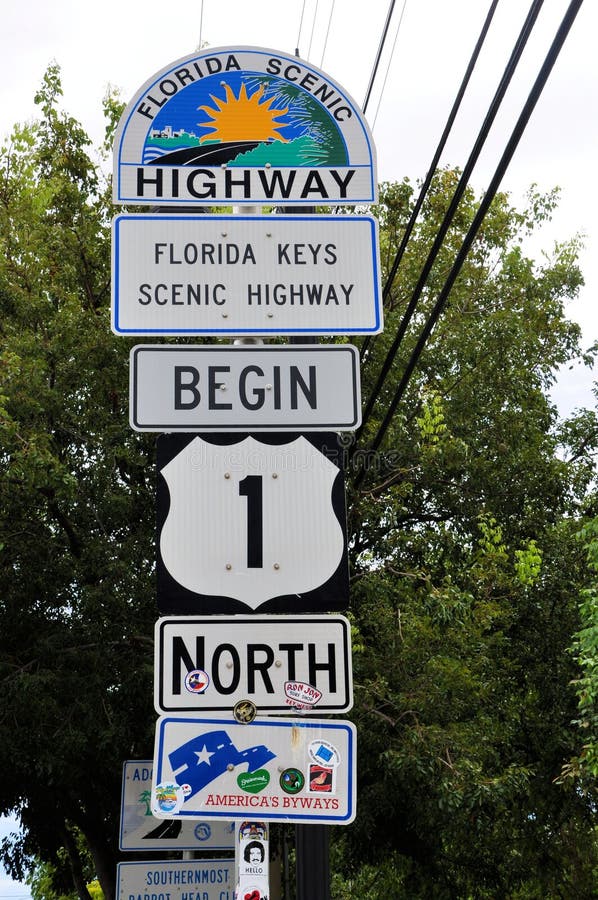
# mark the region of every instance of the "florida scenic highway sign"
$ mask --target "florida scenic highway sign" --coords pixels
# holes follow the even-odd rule
[[[303,616],[281,615],[185,617],[159,618],[155,627],[154,702],[157,713],[191,713],[209,714],[224,712],[230,715],[238,702],[249,699],[261,714],[292,713],[299,709],[306,715],[348,711],[352,706],[351,634],[348,619],[339,615]]]
[[[330,824],[349,824],[355,817],[356,732],[354,724],[345,720],[287,719],[272,717],[242,724],[228,718],[186,717],[160,717],[157,724],[153,766],[152,812],[158,818],[245,820],[249,818],[271,821]]]
[[[210,346],[139,345],[132,349],[130,359],[130,424],[136,431],[243,431],[354,430],[359,426],[361,415],[358,350],[350,344],[328,346],[318,345]]]
[[[164,614],[186,614],[262,612],[319,612],[344,610],[348,604],[348,578],[344,488],[338,435],[326,432],[317,434],[195,435],[162,434],[157,440],[159,478],[157,495],[158,535],[157,586],[159,610]]]
[[[227,47],[201,50],[173,62],[151,76],[130,101],[121,118],[114,143],[114,202],[122,204],[166,205],[269,204],[352,204],[377,202],[377,178],[374,146],[367,123],[356,102],[329,76],[306,61],[265,48]]]
[[[122,335],[364,334],[382,331],[382,313],[377,224],[372,216],[290,215],[208,215],[174,215],[164,214],[117,215],[112,228],[112,329]]]

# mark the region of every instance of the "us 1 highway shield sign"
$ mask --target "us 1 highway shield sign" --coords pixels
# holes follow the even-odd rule
[[[344,487],[338,438],[334,433],[296,435],[198,435],[161,435],[158,439],[158,555],[157,564],[158,606],[162,614],[187,614],[261,612],[309,612],[340,611],[348,606],[348,581]]]
[[[231,713],[236,703],[250,700],[261,713],[290,713],[300,708],[303,713],[321,715],[325,713],[349,711],[353,704],[350,624],[344,616],[327,614],[318,616],[276,615],[250,615],[189,617],[179,616],[158,619],[155,629],[154,704],[158,713]]]

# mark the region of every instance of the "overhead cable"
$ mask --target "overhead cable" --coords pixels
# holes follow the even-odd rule
[[[204,0],[201,0],[200,13],[199,41],[198,48],[200,51],[202,48],[203,23],[204,4]]]
[[[438,318],[446,303],[451,290],[505,174],[553,67],[574,22],[583,0],[572,0],[560,25],[509,139],[492,179],[474,217],[435,305],[423,328],[416,345],[413,350],[387,412],[371,445],[371,449],[378,449],[411,377],[421,354]],[[363,470],[358,481],[362,482]]]
[[[376,111],[372,120],[371,130],[374,130],[377,118],[383,98],[390,69],[393,58],[405,11],[407,0],[404,0],[400,15],[387,66],[376,108]]]
[[[309,60],[311,56],[311,52],[312,44],[314,33],[318,12],[319,0],[316,0],[311,32],[310,37],[308,48],[307,59]]]
[[[445,213],[419,277],[399,328],[385,359],[374,388],[370,395],[363,413],[363,421],[358,433],[362,432],[398,351],[409,321],[412,317],[435,261],[439,253],[470,178],[515,71],[544,1],[545,0],[533,0],[502,77],[487,112],[469,157],[462,172],[450,203]]]
[[[295,56],[300,57],[299,49],[304,16],[306,3],[306,0],[303,0],[299,26],[296,44]]]
[[[484,23],[449,115],[443,132],[407,224],[393,263],[382,292],[382,302],[384,303],[390,294],[396,274],[417,219],[453,125],[490,26],[499,0],[492,0]],[[361,344],[361,356],[363,361],[372,341],[372,337],[368,335]],[[399,328],[405,330],[411,318],[406,312],[405,317]]]
[[[386,39],[396,0],[391,0],[385,24],[383,30],[371,75],[366,94],[362,108],[363,113],[365,114],[370,98],[384,46]]]
[[[335,0],[332,0],[331,8],[329,17],[327,30],[326,32],[322,54],[320,62],[320,68],[323,68],[325,52],[326,52],[329,35],[334,11],[335,4]]]

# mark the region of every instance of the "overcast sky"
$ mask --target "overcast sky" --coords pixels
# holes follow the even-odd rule
[[[251,45],[300,55],[329,74],[362,105],[390,3],[386,0],[258,0],[200,0],[176,9],[162,0],[104,0],[100,5],[83,0],[2,0],[2,36],[0,40],[0,134],[8,135],[14,122],[27,120],[37,112],[32,98],[50,61],[61,65],[66,110],[81,121],[96,143],[103,138],[101,102],[109,84],[118,87],[126,102],[153,73],[205,43],[213,47]],[[559,211],[534,248],[551,248],[554,239],[566,239],[578,231],[586,234],[586,249],[581,259],[587,285],[567,312],[583,326],[585,347],[598,339],[596,295],[598,288],[598,194],[595,175],[598,144],[598,3],[585,0],[503,184],[518,204],[531,181],[546,190],[560,184],[563,192]],[[377,148],[379,180],[424,177],[491,0],[396,0],[389,36],[367,112]],[[443,164],[464,165],[530,4],[524,0],[500,0],[492,28],[443,159]],[[539,21],[472,180],[478,191],[486,187],[549,45],[569,4],[568,0],[545,0]],[[563,413],[582,403],[591,403],[591,374],[575,372],[563,377],[555,396]],[[0,881],[0,895],[8,896]]]

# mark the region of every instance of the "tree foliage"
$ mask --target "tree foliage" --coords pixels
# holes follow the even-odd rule
[[[581,358],[578,327],[566,320],[565,302],[581,287],[576,240],[561,244],[540,263],[525,256],[525,239],[551,214],[558,197],[531,189],[526,210],[515,209],[507,195],[497,195],[379,453],[363,453],[376,433],[426,313],[436,298],[476,208],[476,194],[468,190],[424,292],[421,305],[358,446],[346,441],[355,701],[351,716],[358,726],[358,817],[353,825],[332,831],[334,898],[590,898],[596,892],[595,771],[575,766],[583,742],[584,678],[593,676],[594,572],[576,535],[597,514],[593,481],[598,429],[594,413],[584,410],[562,423],[547,396],[559,365]],[[39,121],[16,128],[0,153],[0,669],[3,696],[0,714],[0,811],[19,813],[25,837],[4,843],[3,858],[16,878],[37,865],[39,896],[90,896],[91,875],[97,875],[106,900],[114,898],[122,762],[151,756],[155,716],[152,706],[154,595],[154,440],[128,428],[128,340],[109,333],[110,205],[105,181],[80,124],[59,111],[60,77],[53,66],[38,93]],[[374,382],[460,173],[439,171],[392,287],[383,334],[369,344],[362,368],[364,397]],[[382,186],[379,207],[382,267],[389,270],[414,197],[407,181]],[[106,100],[109,140],[121,107],[112,96]]]
[[[79,896],[88,897],[80,858],[71,835],[74,827],[85,835],[107,898],[113,897],[122,760],[148,757],[153,741],[151,634],[156,613],[152,587],[153,443],[133,436],[127,425],[127,342],[112,339],[109,323],[111,206],[98,169],[86,151],[88,141],[79,124],[56,110],[60,86],[57,69],[51,68],[36,98],[42,113],[40,121],[16,129],[0,155],[0,366],[2,478],[0,484],[0,677],[2,681],[0,810],[19,812],[26,836],[10,859],[13,875],[20,876],[31,854],[59,867],[57,853],[65,848]]]

